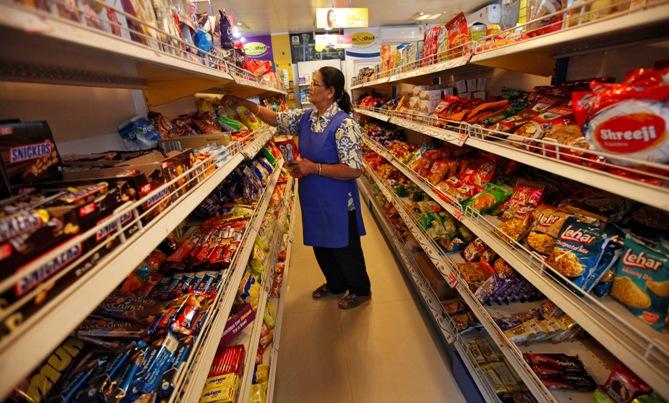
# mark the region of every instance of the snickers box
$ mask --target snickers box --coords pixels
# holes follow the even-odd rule
[[[103,184],[84,186],[64,192],[57,192],[39,204],[33,204],[10,215],[5,215],[0,222],[0,230],[4,235],[0,244],[1,256],[0,255],[1,278],[5,278],[15,273],[25,271],[25,275],[14,285],[0,296],[0,302],[6,306],[18,300],[42,284],[46,283],[46,287],[32,298],[21,305],[13,315],[0,324],[0,337],[11,333],[17,326],[39,310],[97,264],[99,260],[121,242],[118,237],[112,239],[112,235],[119,231],[119,221],[111,220],[112,214],[128,202],[122,185]],[[28,268],[33,260],[49,252],[63,243],[84,233],[100,223],[107,223],[95,235],[74,244],[43,264],[36,270],[28,272]],[[101,243],[105,243],[95,253],[78,263],[76,267],[71,267],[80,257]],[[134,217],[132,209],[121,215],[121,225],[130,223]],[[133,235],[139,228],[139,224],[134,224],[124,230],[126,237]],[[55,274],[67,268],[73,268],[59,279],[51,279]]]
[[[50,130],[48,124],[44,121],[37,122],[22,122],[0,123],[0,160],[2,180],[0,182],[0,199],[16,195],[18,187],[29,186],[37,182],[48,180],[59,180],[62,176],[62,163]]]

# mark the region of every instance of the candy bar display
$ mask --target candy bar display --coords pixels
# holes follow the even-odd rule
[[[523,356],[532,369],[549,389],[571,389],[588,392],[596,389],[597,385],[585,368],[579,357],[559,353],[555,354],[543,354],[527,353]]]
[[[68,354],[78,353],[77,362],[68,367],[58,365],[62,375],[51,388],[35,387],[28,383],[19,385],[14,395],[14,401],[30,401],[35,395],[40,400],[60,399],[66,401],[89,399],[109,400],[115,396],[119,399],[140,400],[168,400],[174,390],[175,376],[190,356],[192,349],[212,315],[212,310],[243,240],[261,193],[245,193],[241,189],[239,194],[226,193],[227,201],[216,210],[201,209],[193,216],[205,220],[182,234],[171,233],[120,286],[114,291],[75,329],[67,343],[74,343],[76,347],[66,347]],[[232,349],[236,362],[222,361],[227,367],[220,369],[215,365],[208,385],[208,393],[225,394],[222,377],[235,372],[241,374],[240,364],[243,360],[243,347],[240,351]],[[247,171],[248,179],[260,184],[262,191],[273,168],[270,164],[257,166],[261,157],[239,168]],[[273,217],[282,199],[283,187],[276,187],[267,214]],[[48,229],[49,205],[40,205],[36,218],[45,217],[46,221],[31,230]],[[69,199],[70,192],[50,200]],[[250,205],[234,204],[241,199]]]

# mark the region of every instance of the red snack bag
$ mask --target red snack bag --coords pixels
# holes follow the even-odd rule
[[[669,77],[669,68],[659,70],[639,69],[633,71],[628,75],[623,83],[617,84],[591,83],[592,92],[577,92],[573,94],[574,113],[578,124],[582,126],[588,143],[595,149],[610,153],[641,160],[663,163],[669,162],[669,136],[667,128],[669,124],[669,86],[666,82]],[[619,160],[618,163],[625,165],[634,165],[627,161]]]
[[[499,211],[501,211],[501,219],[506,220],[514,218],[523,218],[530,214],[540,203],[543,193],[544,187],[540,185],[536,185],[524,180],[519,180],[514,188],[511,198],[500,206]]]
[[[651,387],[642,380],[635,374],[620,362],[614,364],[610,375],[606,383],[599,389],[603,392],[615,403],[626,403],[630,402],[635,398],[642,394],[650,393]]]
[[[463,45],[470,41],[470,37],[465,16],[463,12],[460,12],[445,25],[448,31],[448,49],[452,51],[449,52],[449,58],[454,58],[462,56],[466,53],[462,46]]]
[[[449,161],[443,160],[438,160],[433,163],[427,176],[428,181],[432,184],[435,185],[442,181],[448,172],[449,170]]]
[[[272,63],[269,61],[253,59],[246,57],[243,63],[244,69],[252,73],[257,77],[260,77],[269,72],[272,71]]]
[[[290,162],[299,159],[299,149],[297,145],[292,137],[286,137],[274,140],[274,144],[278,147],[286,162]]]

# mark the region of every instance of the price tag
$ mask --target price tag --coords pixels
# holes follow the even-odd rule
[[[456,210],[453,214],[454,217],[459,221],[461,221],[463,214],[461,210]]]
[[[459,145],[461,146],[465,143],[468,138],[468,133],[460,133],[458,137]]]
[[[449,287],[453,288],[457,285],[458,281],[458,279],[456,275],[451,271],[449,271],[446,279],[449,286]]]

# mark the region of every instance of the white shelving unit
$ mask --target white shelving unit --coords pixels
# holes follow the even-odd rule
[[[375,152],[383,157],[418,186],[443,208],[466,226],[523,276],[618,358],[653,387],[661,395],[668,394],[669,335],[660,333],[643,324],[620,304],[609,297],[599,300],[589,295],[578,295],[567,286],[568,280],[562,278],[563,282],[555,281],[560,275],[547,265],[541,257],[531,253],[500,231],[492,220],[448,201],[428,182],[410,169],[377,143],[366,137],[363,141]],[[546,401],[584,400],[582,394],[575,393],[571,395],[567,393],[550,394],[523,360],[521,350],[509,342],[492,320],[488,312],[469,291],[466,283],[459,279],[456,267],[457,261],[439,254],[435,245],[424,235],[414,234],[435,264],[441,271],[449,285],[455,286],[514,368],[539,400]],[[604,373],[602,361],[594,360],[591,367],[598,368],[597,373]],[[376,181],[387,197],[394,197],[391,191]],[[402,214],[401,205],[396,207],[405,220],[410,219],[406,213]],[[406,224],[414,231],[419,231],[416,225]]]
[[[435,56],[436,62],[421,60],[398,66],[379,77],[373,77],[361,82],[354,82],[350,90],[371,88],[418,77],[423,77],[471,65],[481,65],[507,68],[537,74],[548,75],[552,74],[553,63],[547,60],[559,55],[579,52],[596,47],[605,47],[621,43],[645,40],[650,37],[662,37],[663,27],[669,17],[669,2],[665,0],[640,2],[633,8],[618,12],[614,7],[626,4],[622,2],[613,2],[603,5],[598,5],[591,1],[554,13],[554,18],[564,22],[556,31],[513,42],[503,46],[495,47],[494,43],[500,35],[521,38],[521,33],[533,33],[538,21],[530,21],[523,25],[461,46],[447,52],[456,54],[454,58],[442,53]],[[599,8],[591,12],[601,15],[591,21],[580,20],[581,7],[592,6]]]
[[[171,401],[193,402],[199,401],[215,355],[225,328],[226,323],[236,296],[238,288],[248,263],[257,236],[271,199],[272,194],[279,178],[284,161],[280,159],[257,207],[237,256],[227,283],[222,291],[210,317],[210,325],[207,332],[203,332],[199,339],[201,343],[193,352],[190,361],[190,365],[184,367],[182,373],[183,378],[181,387],[175,389],[181,393],[174,392]]]
[[[461,122],[451,122],[451,128],[446,129],[437,127],[422,120],[409,119],[406,115],[402,117],[380,109],[371,110],[363,108],[355,108],[355,112],[367,116],[453,144],[470,146],[561,176],[634,200],[665,210],[669,210],[669,188],[655,185],[617,175],[573,162],[576,158],[567,150],[560,154],[558,145],[546,142],[536,141],[536,150],[528,151],[522,139],[506,134],[507,140],[501,140],[499,133]],[[669,181],[669,168],[638,160],[639,165],[660,169],[663,173],[658,173],[653,176]],[[609,163],[602,167],[611,168],[618,168],[623,171],[634,172],[635,170],[625,166]],[[608,158],[607,154],[588,151],[590,154]]]
[[[284,88],[272,86],[259,80],[251,74],[231,64],[219,57],[208,55],[206,61],[193,54],[173,47],[183,41],[153,27],[153,31],[160,33],[164,40],[152,47],[88,26],[83,21],[73,21],[45,11],[33,8],[8,0],[1,0],[2,11],[0,15],[0,34],[3,38],[1,47],[3,58],[0,68],[0,79],[11,81],[24,81],[44,83],[142,89],[150,106],[161,105],[195,93],[209,91],[234,93],[244,98],[266,93],[287,94]],[[46,4],[56,8],[56,0],[48,0]],[[134,18],[120,10],[116,10],[128,19]],[[146,26],[142,21],[136,20],[137,25]]]
[[[274,234],[265,267],[265,271],[262,276],[262,289],[259,300],[260,301],[256,311],[255,319],[252,327],[244,339],[240,344],[244,344],[246,349],[244,372],[241,382],[238,402],[246,402],[249,400],[253,378],[256,358],[265,312],[270,301],[270,293],[278,258],[283,242],[285,231],[280,228],[275,228],[281,225],[290,212],[288,208],[292,207],[288,203],[284,203],[279,219],[276,220]],[[285,188],[290,190],[292,183],[292,177],[290,181]]]
[[[270,298],[271,302],[276,306],[276,313],[273,343],[272,343],[269,360],[270,372],[268,382],[268,397],[267,402],[273,402],[273,398],[278,364],[278,356],[280,349],[280,341],[286,300],[285,295],[288,285],[288,278],[291,260],[292,250],[294,239],[298,199],[297,194],[297,188],[298,184],[296,180],[293,189],[293,197],[290,209],[290,222],[286,242],[286,258],[284,262],[284,267],[283,280],[278,295]]]
[[[0,0],[0,33],[3,39],[1,44],[0,81],[142,90],[148,106],[166,105],[196,93],[232,93],[243,98],[267,94],[286,94],[285,90],[232,65],[218,55],[211,54],[201,57],[189,51],[181,40],[135,19],[137,25],[159,33],[157,38],[147,40],[146,44],[131,40],[129,28],[119,36],[87,25],[86,13],[80,10],[73,14],[80,18],[71,20],[57,15],[55,0],[44,2],[54,13],[12,1]],[[85,233],[38,258],[22,269],[22,275],[16,274],[0,282],[0,292],[6,290],[28,272],[39,270],[42,265],[76,243],[95,235],[112,221],[117,223],[116,231],[108,238],[119,243],[83,275],[0,340],[0,397],[5,397],[23,379],[136,268],[138,264],[204,200],[244,159],[254,157],[273,135],[275,130],[264,127],[255,133],[253,140],[244,146],[234,142],[229,148],[225,162],[214,165],[215,158],[197,163],[192,169],[138,201],[125,204],[110,217]],[[279,161],[250,222],[230,268],[226,271],[216,299],[186,362],[182,364],[174,379],[176,389],[169,401],[198,401],[238,286],[252,250],[254,240],[284,162]],[[0,319],[5,320],[33,297],[78,266],[76,261],[0,313]],[[166,209],[148,222],[147,217],[157,205],[147,212],[143,204],[158,197],[171,200]],[[80,263],[95,253],[95,249],[78,258]],[[132,226],[140,228],[130,236],[124,231]],[[126,19],[135,18],[119,10],[115,10]]]

